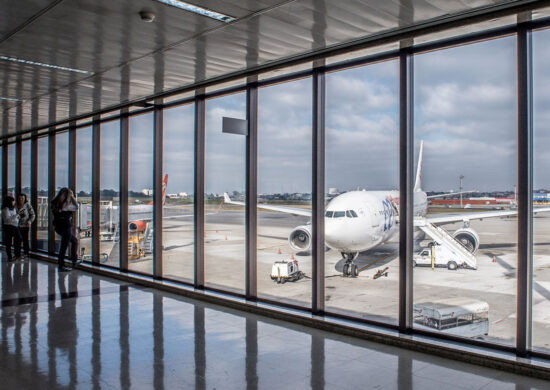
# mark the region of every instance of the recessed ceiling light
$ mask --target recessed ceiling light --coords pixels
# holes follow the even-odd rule
[[[0,100],[11,101],[17,102],[21,102],[24,100],[14,98],[2,97],[0,97]]]
[[[236,20],[236,18],[223,14],[204,8],[178,0],[155,0],[157,1],[169,5],[191,12],[201,15],[205,16],[224,22],[228,23]]]
[[[76,69],[60,66],[48,64],[27,60],[11,57],[4,56],[0,55],[0,60],[8,61],[30,65],[39,66],[47,68],[66,71],[79,73],[86,74],[93,74],[93,72],[92,72]]]

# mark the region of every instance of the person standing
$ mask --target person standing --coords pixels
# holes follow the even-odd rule
[[[19,228],[24,251],[24,254],[27,258],[29,255],[29,230],[31,225],[35,219],[35,213],[32,207],[28,201],[26,194],[22,193],[17,196],[17,200],[16,205],[19,217]]]
[[[4,243],[6,248],[7,258],[8,262],[20,259],[20,247],[21,235],[19,229],[19,216],[15,204],[14,197],[8,196],[4,198],[2,206],[2,217],[3,227]],[[11,248],[13,244],[15,252],[15,259],[13,259]]]
[[[51,202],[51,207],[53,215],[53,223],[55,230],[55,232],[61,236],[61,243],[58,256],[58,268],[59,272],[65,272],[70,271],[70,268],[64,266],[65,255],[68,245],[71,244],[70,258],[74,267],[77,262],[78,240],[73,234],[73,213],[78,210],[78,203],[77,203],[73,193],[69,188],[62,188]]]

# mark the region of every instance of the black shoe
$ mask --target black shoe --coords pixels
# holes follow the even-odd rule
[[[58,267],[58,272],[70,272],[71,270],[71,268],[64,266],[60,267]]]

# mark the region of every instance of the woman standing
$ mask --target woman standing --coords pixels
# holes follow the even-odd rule
[[[19,228],[22,240],[25,257],[29,257],[29,230],[31,225],[35,219],[35,213],[32,207],[28,201],[26,194],[22,193],[17,196],[17,202],[16,204],[18,212],[19,218]],[[20,253],[20,247],[19,250]]]
[[[61,243],[58,258],[58,271],[63,272],[70,271],[70,268],[65,267],[64,264],[65,253],[69,244],[71,244],[71,253],[70,258],[72,261],[74,267],[77,262],[77,252],[78,240],[73,234],[73,213],[78,210],[78,205],[75,199],[72,191],[68,188],[62,188],[51,202],[51,207],[53,215],[53,224],[55,228],[55,232],[61,236]]]
[[[11,248],[13,243],[15,251],[16,260],[20,259],[20,245],[21,237],[19,229],[19,216],[15,207],[15,201],[13,197],[7,196],[4,200],[2,206],[2,216],[4,240],[7,256],[7,260],[10,261],[14,260],[12,256]]]

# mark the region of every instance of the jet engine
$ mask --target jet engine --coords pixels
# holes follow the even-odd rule
[[[139,220],[137,221],[133,221],[129,222],[128,227],[128,231],[131,232],[141,232],[145,231],[147,224],[147,222]]]
[[[307,251],[311,249],[311,225],[303,225],[297,227],[290,233],[289,238],[289,244],[292,249],[298,252]]]
[[[469,251],[474,254],[476,253],[479,247],[479,236],[476,231],[470,228],[462,228],[454,231],[453,237],[458,241]]]

